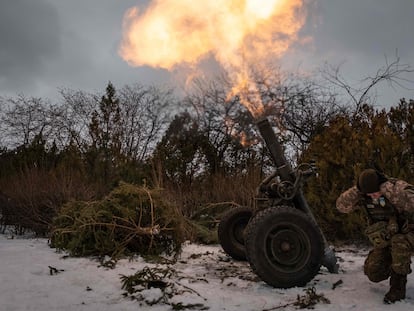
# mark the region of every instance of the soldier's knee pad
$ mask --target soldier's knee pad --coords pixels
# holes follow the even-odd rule
[[[364,263],[364,274],[367,275],[368,279],[373,282],[379,282],[387,279],[390,275],[391,270],[390,269],[392,259],[389,248],[382,249],[375,249],[371,250],[366,259]]]
[[[388,268],[378,269],[373,267],[369,265],[364,265],[364,273],[368,278],[371,281],[376,283],[388,279],[390,275],[390,269]]]

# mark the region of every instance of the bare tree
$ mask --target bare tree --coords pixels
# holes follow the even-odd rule
[[[198,80],[194,81],[192,92],[185,100],[193,108],[199,120],[200,131],[204,131],[209,142],[209,146],[214,156],[209,162],[229,160],[228,154],[234,154],[235,140],[242,142],[245,148],[250,145],[250,152],[254,151],[258,155],[262,154],[262,148],[256,144],[260,139],[256,130],[255,123],[257,118],[266,117],[272,121],[279,135],[289,152],[290,159],[295,161],[306,148],[314,136],[319,134],[334,116],[345,113],[345,109],[338,104],[336,96],[314,78],[310,79],[297,74],[283,72],[279,67],[273,64],[266,64],[266,66],[260,65],[251,66],[249,73],[251,87],[247,84],[240,95],[231,91],[233,86],[228,76],[223,74],[214,80]],[[247,105],[251,105],[260,112],[248,110]],[[243,156],[239,151],[238,156]],[[230,93],[234,97],[229,97]]]
[[[335,96],[321,86],[316,81],[304,80],[298,80],[285,89],[287,93],[283,102],[284,109],[281,118],[282,127],[286,130],[287,134],[291,137],[289,145],[294,148],[297,155],[300,155],[306,148],[314,137],[322,132],[324,129],[334,117],[346,111],[338,104]]]
[[[176,100],[171,89],[164,90],[160,88],[136,84],[134,85],[127,85],[116,91],[116,97],[119,101],[120,125],[119,131],[120,131],[121,152],[129,158],[141,161],[152,151],[166,127],[171,115],[176,108]],[[101,94],[91,94],[83,91],[65,90],[61,90],[61,94],[63,98],[63,102],[60,107],[60,110],[56,110],[56,116],[57,122],[55,134],[62,145],[66,145],[70,142],[75,143],[80,150],[91,144],[93,139],[90,135],[89,127],[92,120],[94,112],[99,110],[99,106],[102,96]]]
[[[353,116],[360,114],[363,104],[373,105],[376,99],[375,87],[384,82],[393,88],[397,86],[406,89],[410,89],[409,85],[413,86],[414,80],[410,80],[406,76],[414,73],[414,69],[408,64],[401,64],[398,54],[397,53],[393,60],[389,61],[387,57],[385,59],[385,64],[378,69],[372,76],[368,76],[364,78],[355,85],[351,84],[341,73],[341,66],[334,66],[326,64],[321,70],[322,77],[331,85],[345,92],[348,100],[345,105],[351,106]]]
[[[97,109],[99,102],[99,96],[82,91],[78,91],[67,89],[61,89],[60,91],[63,101],[54,111],[55,129],[54,133],[56,141],[62,146],[66,146],[70,143],[75,144],[79,150],[83,150],[85,146],[90,143],[90,138],[88,132],[88,126],[92,117],[93,112]]]
[[[147,87],[137,84],[130,86],[125,86],[118,92],[120,101],[122,125],[122,150],[125,155],[132,159],[143,161],[154,149],[157,143],[166,129],[172,113],[176,110],[177,104],[171,89],[164,90],[152,86]]]
[[[25,97],[24,95],[20,95],[14,98],[0,98],[0,104],[3,108],[3,112],[0,119],[2,136],[6,145],[10,147],[21,146],[26,146],[30,144],[35,137],[41,137],[46,140],[48,139],[52,131],[52,121],[50,113],[52,107],[50,103],[46,102],[40,98],[30,97]]]
[[[229,98],[228,95],[231,89],[231,84],[225,75],[222,75],[213,80],[199,79],[193,81],[191,92],[185,98],[186,107],[188,107],[193,114],[199,127],[200,139],[200,147],[206,160],[209,170],[213,173],[222,169],[226,166],[231,167],[240,163],[240,157],[243,150],[242,145],[251,145],[254,131],[251,116],[245,107],[243,107],[237,97]]]
[[[315,135],[319,134],[328,123],[334,116],[344,112],[344,109],[338,105],[336,96],[330,90],[319,83],[316,76],[309,78],[300,74],[283,72],[280,67],[268,63],[266,66],[257,66],[252,70],[252,74],[263,105],[263,115],[270,119],[276,127],[281,137],[289,147],[297,156],[305,149]]]

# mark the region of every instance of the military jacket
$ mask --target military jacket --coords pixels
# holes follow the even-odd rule
[[[336,206],[339,211],[343,213],[348,213],[360,209],[365,209],[370,214],[369,217],[374,217],[374,220],[387,220],[394,212],[400,220],[406,220],[410,223],[414,223],[414,186],[402,180],[390,179],[380,185],[380,192],[382,196],[377,202],[374,201],[367,196],[360,192],[356,186],[354,186],[342,193],[338,198],[336,202]]]

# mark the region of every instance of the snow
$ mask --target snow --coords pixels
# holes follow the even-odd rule
[[[408,275],[407,298],[390,306],[383,304],[382,299],[388,288],[388,282],[372,283],[363,274],[362,267],[368,249],[361,249],[354,246],[336,248],[336,254],[340,263],[340,274],[331,274],[323,267],[320,272],[306,287],[285,289],[272,288],[261,281],[251,272],[248,263],[231,260],[218,245],[209,246],[186,243],[179,259],[176,263],[151,263],[140,257],[120,260],[113,269],[101,265],[97,260],[90,258],[72,258],[49,247],[47,239],[19,238],[12,239],[10,235],[0,235],[0,310],[5,311],[39,310],[86,311],[173,310],[173,304],[177,308],[185,306],[194,310],[227,310],[231,311],[284,310],[298,310],[298,306],[293,304],[301,297],[306,297],[306,290],[314,289],[316,293],[328,299],[330,303],[320,301],[314,306],[314,310],[380,310],[412,310],[414,306],[414,274]],[[164,294],[161,288],[155,287],[148,288],[134,294],[140,301],[131,298],[122,287],[121,275],[130,276],[145,269],[164,269],[168,268],[172,274],[164,280],[171,286],[165,289],[171,295],[162,301]]]

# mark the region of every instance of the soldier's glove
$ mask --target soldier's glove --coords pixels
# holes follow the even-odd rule
[[[391,236],[388,231],[388,222],[384,221],[380,221],[373,224],[367,227],[365,231],[365,233],[375,248],[384,248],[390,245],[390,238]]]

